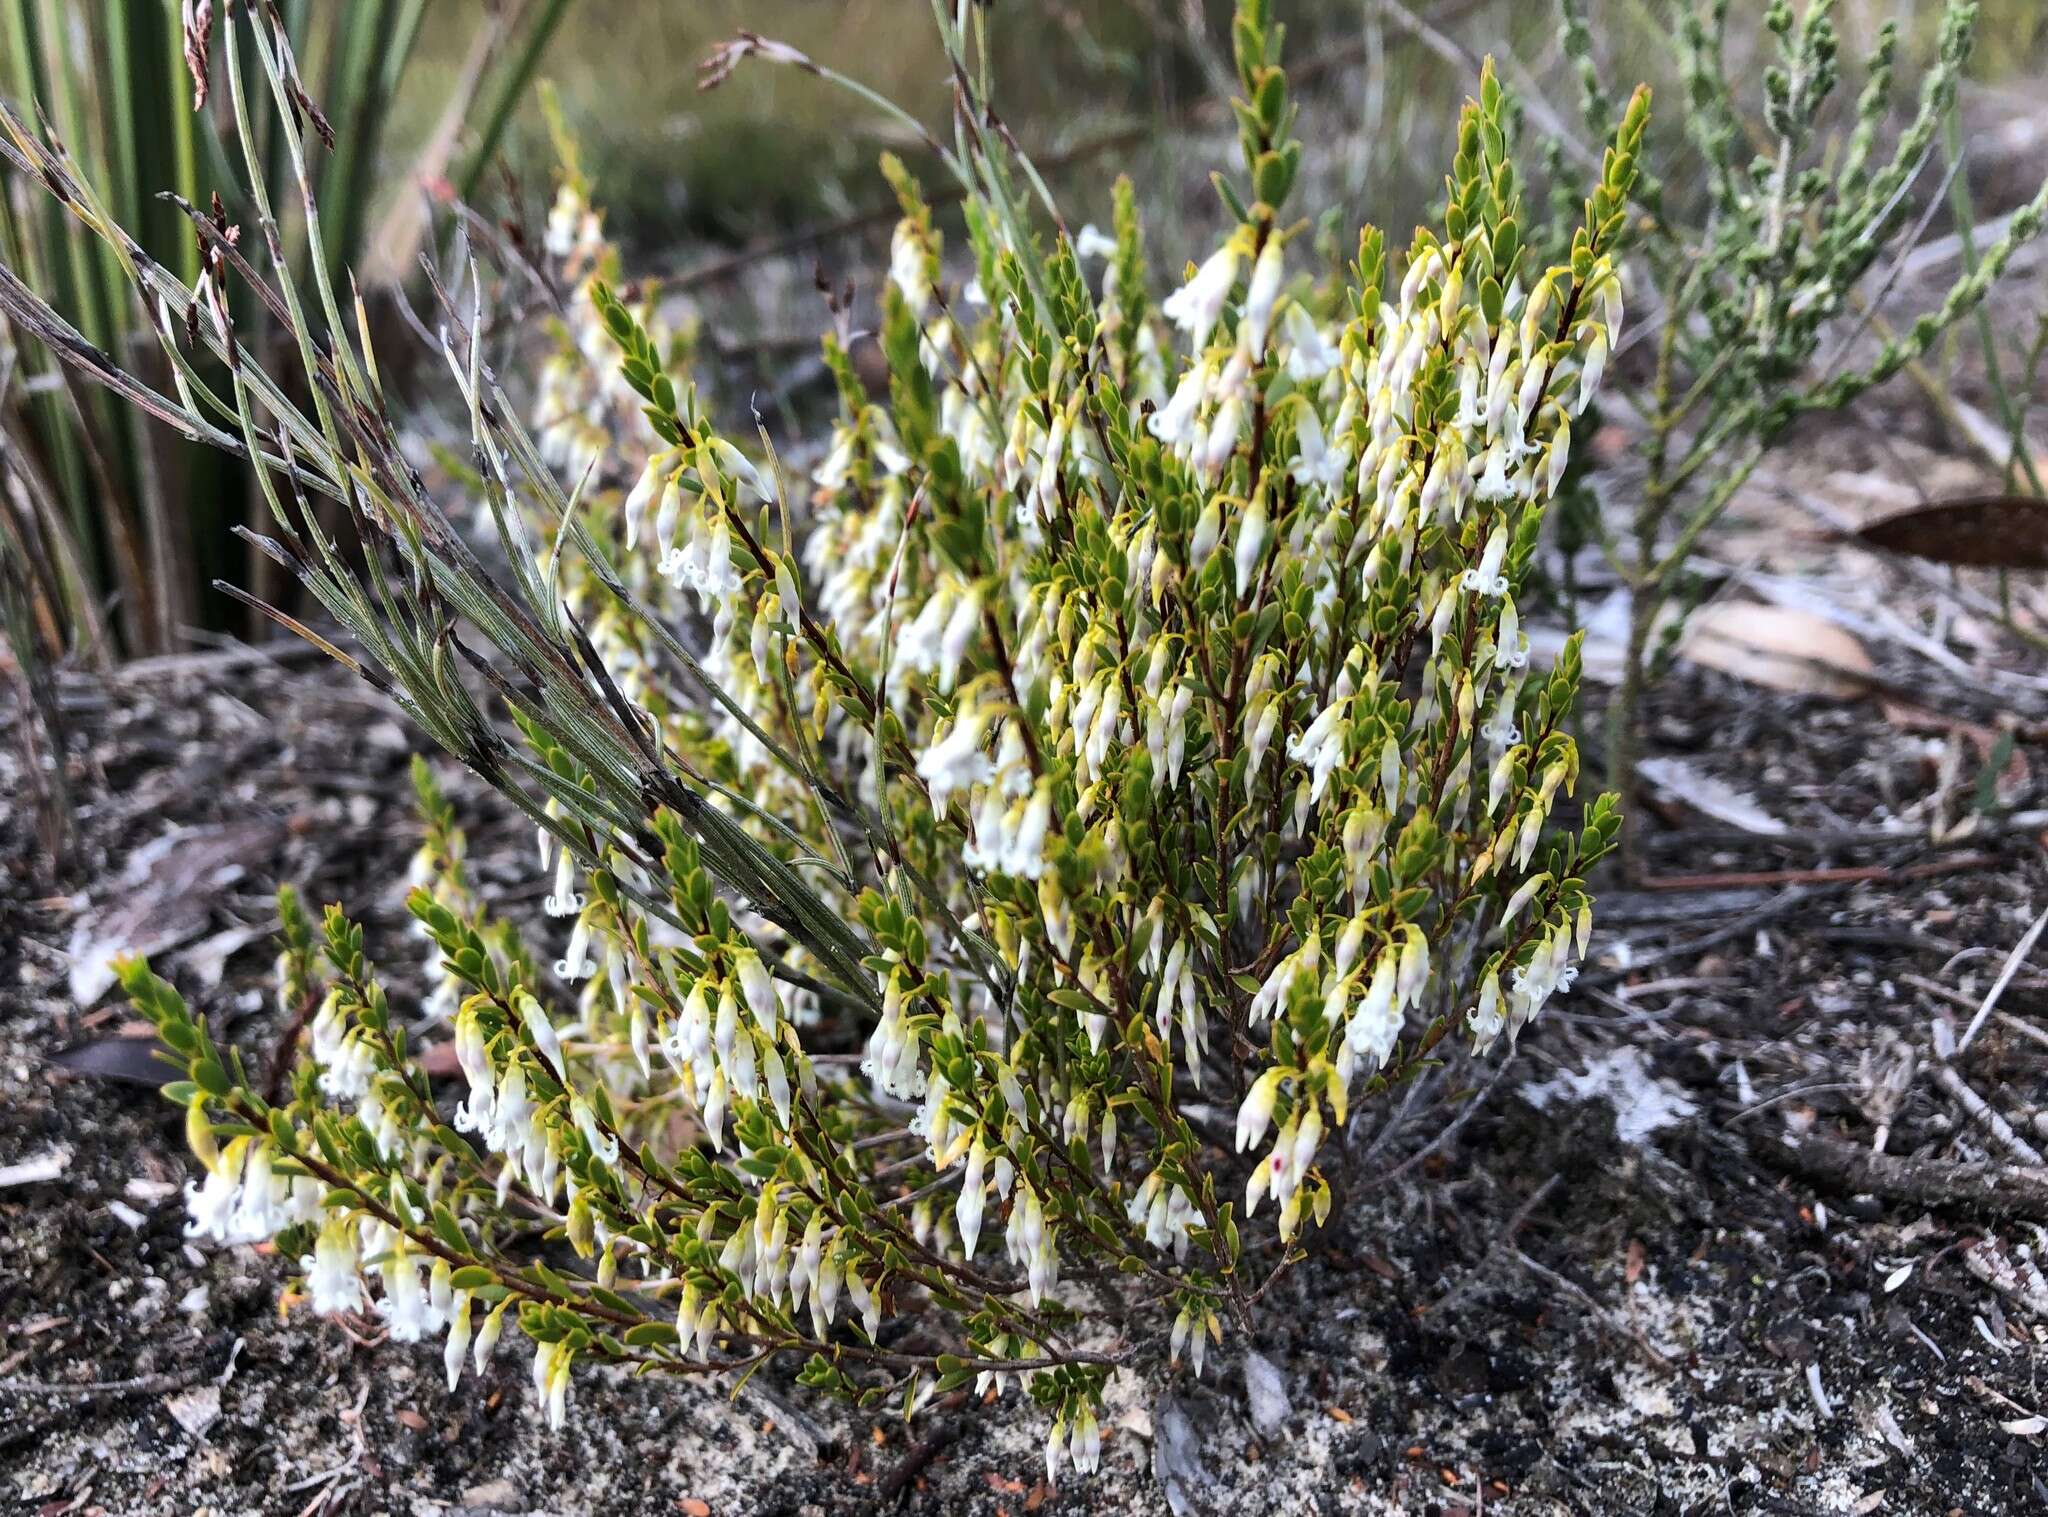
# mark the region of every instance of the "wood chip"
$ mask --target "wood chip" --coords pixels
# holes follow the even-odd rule
[[[60,1145],[41,1154],[18,1162],[0,1167],[0,1190],[51,1182],[62,1177],[68,1171],[72,1158],[72,1150]]]

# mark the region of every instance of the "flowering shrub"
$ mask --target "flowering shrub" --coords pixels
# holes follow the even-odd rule
[[[1598,543],[1630,595],[1622,680],[1607,708],[1606,775],[1619,790],[1633,785],[1642,694],[1666,670],[1685,620],[1665,613],[1698,598],[1691,571],[1694,550],[1798,419],[1845,408],[1922,357],[1946,331],[1980,309],[2012,258],[2048,222],[2048,182],[2013,213],[1979,255],[1966,230],[1964,267],[1944,293],[1864,353],[1857,349],[1941,197],[1919,215],[1911,193],[1952,113],[1980,20],[1974,0],[1947,0],[1927,20],[1936,43],[1910,115],[1888,134],[1897,82],[1898,23],[1886,21],[1869,52],[1846,135],[1827,130],[1842,78],[1842,40],[1833,6],[1779,1],[1757,8],[1760,56],[1730,57],[1728,0],[1679,0],[1659,11],[1682,85],[1686,136],[1697,159],[1658,165],[1672,192],[1646,166],[1634,197],[1639,216],[1625,257],[1660,313],[1646,380],[1628,398],[1639,415],[1643,474],[1625,530],[1610,526],[1589,490],[1568,495],[1572,534]],[[1620,113],[1604,83],[1584,0],[1560,0],[1562,50],[1577,72],[1582,116],[1595,132],[1611,130]],[[1742,128],[1760,74],[1762,144]]]
[[[1532,670],[1514,599],[1622,314],[1612,261],[1647,103],[1627,107],[1567,260],[1543,268],[1525,253],[1502,91],[1490,70],[1464,114],[1440,229],[1420,231],[1394,269],[1372,229],[1339,286],[1315,286],[1285,208],[1300,151],[1267,5],[1245,0],[1235,24],[1244,178],[1218,181],[1235,226],[1155,307],[1129,184],[1118,185],[1114,232],[1072,235],[977,93],[961,36],[957,147],[931,149],[964,186],[969,279],[952,280],[938,221],[903,168],[886,165],[902,205],[879,322],[888,398],[869,398],[838,335],[825,344],[844,407],[801,506],[778,456],[719,434],[651,317],[611,289],[602,230],[573,177],[549,225],[567,313],[530,435],[484,363],[474,312],[444,311],[449,363],[472,417],[480,506],[509,552],[509,584],[490,580],[397,447],[369,354],[322,287],[308,414],[240,351],[224,308],[137,264],[181,373],[194,336],[235,360],[232,401],[189,392],[162,409],[266,461],[281,534],[273,546],[356,638],[356,666],[535,822],[566,946],[553,974],[463,879],[455,823],[423,770],[428,832],[409,905],[447,980],[416,1016],[393,1003],[339,907],[316,927],[287,894],[280,982],[287,1009],[316,1008],[289,1094],[266,1100],[162,980],[129,963],[124,985],[186,1068],[195,1231],[228,1240],[277,1235],[318,1312],[376,1309],[400,1341],[444,1336],[451,1384],[517,1323],[550,1418],[561,1421],[572,1363],[736,1373],[791,1355],[812,1387],[910,1408],[956,1385],[1021,1386],[1048,1419],[1047,1468],[1094,1466],[1104,1380],[1157,1342],[1192,1365],[1256,1304],[1338,1202],[1343,1132],[1354,1105],[1413,1075],[1444,1037],[1509,1040],[1571,976],[1591,926],[1583,872],[1614,835],[1612,802],[1556,817],[1575,780],[1576,650]],[[341,498],[373,549],[360,574],[326,546],[301,489]],[[750,55],[838,77],[791,50],[744,35],[707,66],[713,82]],[[438,1091],[421,1045],[447,1037],[460,1078]],[[89,225],[116,239],[79,186],[62,186]],[[279,39],[252,27],[256,53],[276,72]]]

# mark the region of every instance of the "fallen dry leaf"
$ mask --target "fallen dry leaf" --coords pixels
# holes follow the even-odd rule
[[[2048,569],[2048,500],[2022,495],[1986,495],[1922,505],[1884,515],[1860,526],[1852,535],[1864,545],[1948,565],[2023,570]]]
[[[1813,612],[1746,601],[1726,601],[1701,607],[1690,619],[1681,644],[1682,657],[1764,687],[1790,692],[1851,698],[1867,691],[1875,668],[1860,642],[1847,631]]]
[[[112,961],[121,955],[158,956],[201,935],[210,923],[211,902],[222,888],[240,878],[250,859],[263,857],[278,835],[277,825],[267,821],[177,828],[133,851],[114,890],[81,914],[66,950],[70,959],[69,988],[78,1007],[91,1008],[115,983]]]
[[[1972,1275],[2032,1312],[2048,1316],[2048,1280],[2032,1259],[1993,1236],[1985,1236],[1965,1246],[1962,1251],[1963,1262]]]
[[[1761,835],[1777,835],[1787,831],[1784,822],[1767,812],[1758,801],[1685,759],[1667,754],[1642,759],[1637,766],[1639,774],[1662,792],[1706,816],[1746,832]]]
[[[101,1038],[63,1051],[53,1057],[52,1062],[70,1075],[102,1079],[157,1089],[183,1075],[182,1063],[174,1065],[157,1056],[162,1047],[151,1028],[143,1037],[116,1036]]]
[[[167,1396],[163,1402],[174,1420],[195,1442],[202,1441],[221,1414],[221,1392],[218,1384],[206,1383]]]

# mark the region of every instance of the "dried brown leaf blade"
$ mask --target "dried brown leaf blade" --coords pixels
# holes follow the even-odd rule
[[[1857,528],[1852,536],[1865,546],[1953,566],[2021,570],[2048,570],[2048,499],[2016,494],[1995,494],[1931,503],[1887,514]]]

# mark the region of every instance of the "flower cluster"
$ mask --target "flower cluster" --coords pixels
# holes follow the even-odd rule
[[[459,832],[429,776],[421,785],[430,828],[410,906],[447,980],[418,1020],[393,1011],[348,918],[286,912],[286,994],[319,1007],[288,1099],[259,1096],[164,983],[128,965],[127,988],[189,1069],[179,1086],[207,1172],[194,1220],[223,1238],[285,1234],[317,1311],[379,1310],[401,1340],[446,1333],[449,1376],[489,1353],[509,1315],[535,1347],[534,1383],[557,1423],[574,1361],[725,1373],[791,1354],[813,1387],[914,1408],[954,1386],[1020,1387],[1048,1418],[1048,1473],[1097,1462],[1105,1378],[1158,1345],[1194,1369],[1337,1202],[1338,1137],[1355,1105],[1409,1076],[1443,1039],[1510,1040],[1570,978],[1591,926],[1583,874],[1615,830],[1605,799],[1573,812],[1576,648],[1535,669],[1515,598],[1623,314],[1612,256],[1647,108],[1629,106],[1567,258],[1544,267],[1526,249],[1502,89],[1489,69],[1463,118],[1440,229],[1421,231],[1395,267],[1373,229],[1342,273],[1322,268],[1284,209],[1300,163],[1279,41],[1263,0],[1244,0],[1235,28],[1244,165],[1226,238],[1155,305],[1131,186],[1118,183],[1112,228],[1069,234],[1029,165],[999,144],[971,92],[960,107],[965,250],[954,250],[909,172],[884,165],[902,204],[877,326],[887,394],[861,383],[843,329],[825,342],[841,414],[804,477],[721,434],[641,304],[614,293],[598,222],[572,183],[548,230],[569,299],[532,444],[474,361],[456,359],[504,540],[529,545],[510,591],[480,584],[410,476],[366,467],[398,552],[430,555],[421,618],[366,616],[318,563],[298,562],[424,727],[533,819],[565,948],[552,973],[462,880]],[[443,593],[503,658],[487,681],[520,739],[499,733],[445,659]],[[891,1348],[890,1317],[928,1315],[947,1350]],[[436,1092],[420,1036],[452,1040],[454,1090]],[[753,41],[746,52],[832,78],[820,64]]]

